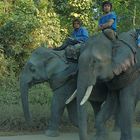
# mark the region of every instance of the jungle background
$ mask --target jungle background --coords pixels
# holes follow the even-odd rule
[[[23,115],[19,90],[19,78],[20,72],[28,59],[33,50],[40,46],[41,43],[46,44],[46,47],[58,47],[71,32],[72,30],[72,21],[74,17],[78,17],[82,20],[84,25],[88,30],[90,35],[93,35],[97,26],[99,18],[102,12],[101,8],[102,0],[0,0],[0,130],[11,130],[15,129],[22,130],[27,128]],[[31,89],[29,94],[30,108],[33,118],[34,125],[34,129],[40,130],[47,127],[49,117],[50,107],[50,103],[52,95],[52,92],[47,82],[36,86]],[[118,17],[117,23],[118,25],[118,32],[128,31],[130,29],[135,28],[139,28],[140,24],[140,7],[139,0],[110,0],[113,4],[113,11],[115,11]],[[65,116],[63,123],[65,123]]]

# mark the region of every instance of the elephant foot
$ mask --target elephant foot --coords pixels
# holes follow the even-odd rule
[[[100,134],[96,135],[95,136],[95,140],[109,140],[109,136],[107,132],[106,134],[102,134],[98,135]]]
[[[109,138],[107,137],[99,136],[95,136],[95,140],[109,140]]]
[[[114,127],[113,130],[115,132],[120,132],[120,128],[118,127]]]
[[[49,129],[45,131],[45,135],[49,137],[58,137],[60,135],[58,131],[56,130],[49,130]]]
[[[130,136],[126,135],[128,136],[124,135],[122,136],[121,136],[120,140],[132,140],[132,136]]]

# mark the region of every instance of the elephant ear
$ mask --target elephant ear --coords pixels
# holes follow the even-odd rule
[[[123,72],[124,72],[130,68],[130,67],[134,65],[136,61],[135,58],[135,51],[137,46],[136,45],[136,41],[135,34],[137,34],[133,31],[127,31],[129,32],[125,32],[119,35],[118,38],[117,42],[114,44],[112,54],[113,69],[113,73],[116,75],[118,75]]]

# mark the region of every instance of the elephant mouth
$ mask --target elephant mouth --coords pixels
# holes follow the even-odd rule
[[[48,82],[48,78],[47,80],[43,79],[45,80],[41,79],[36,80],[38,79],[33,79],[32,82],[29,83],[30,87],[34,85],[39,84],[46,82]]]
[[[39,80],[35,82],[35,84],[44,83],[42,82],[47,82],[49,80]]]

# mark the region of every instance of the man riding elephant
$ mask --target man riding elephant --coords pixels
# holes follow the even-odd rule
[[[85,102],[92,96],[94,95],[93,90],[97,82],[105,82],[109,90],[107,99],[105,103],[102,107],[96,119],[96,127],[97,131],[96,140],[108,140],[107,134],[105,128],[105,123],[108,118],[113,114],[117,99],[118,98],[119,104],[118,108],[120,113],[120,120],[121,136],[121,140],[132,140],[132,126],[133,112],[136,104],[140,97],[139,91],[140,91],[139,85],[140,79],[139,77],[140,73],[140,51],[136,43],[137,34],[136,30],[129,30],[131,31],[120,33],[117,40],[118,46],[113,48],[113,42],[104,35],[106,34],[102,33],[98,34],[89,39],[86,43],[86,47],[84,51],[80,56],[78,61],[78,65],[79,71],[78,70],[77,91],[76,97],[77,99],[77,106],[79,125],[79,134],[80,140],[87,140],[87,116],[85,108],[86,108]]]
[[[115,13],[115,12],[112,11],[112,3],[108,1],[105,1],[104,3],[103,1],[102,8],[104,14],[103,15],[99,20],[98,30],[102,30],[102,31],[107,37],[113,41],[117,40],[116,39],[117,23],[117,17]]]
[[[62,114],[63,114],[64,110],[64,108],[67,108],[70,120],[76,127],[78,122],[77,117],[76,99],[74,102],[67,105],[65,103],[66,99],[74,92],[76,88],[77,72],[77,63],[75,63],[67,61],[67,59],[70,55],[71,52],[72,54],[72,59],[73,58],[77,60],[77,52],[75,56],[73,55],[78,49],[78,54],[80,51],[80,45],[84,43],[88,38],[88,32],[86,28],[82,27],[82,22],[79,18],[75,18],[73,22],[73,27],[74,29],[72,33],[70,38],[66,39],[66,40],[62,45],[61,47],[53,49],[48,49],[44,47],[41,47],[35,50],[32,54],[30,58],[25,65],[24,68],[21,73],[20,78],[20,88],[24,115],[27,122],[30,123],[31,119],[29,108],[28,97],[28,91],[32,86],[36,84],[45,82],[49,82],[51,88],[54,94],[53,95],[51,105],[51,118],[49,124],[48,130],[46,131],[46,135],[51,136],[57,136],[59,135],[58,130]],[[74,47],[72,48],[78,47],[74,53],[73,53],[72,53],[72,49],[67,49],[67,51],[65,51],[68,45],[76,45],[71,47]],[[60,51],[55,51],[58,50]]]
[[[82,26],[82,22],[79,18],[75,18],[72,23],[73,25],[74,30],[72,32],[70,36],[71,37],[68,37],[60,47],[53,49],[58,51],[63,50],[65,49],[65,53],[68,60],[69,58],[70,62],[72,60],[76,62],[78,61],[78,58],[80,54],[80,49],[83,44],[84,46],[84,44],[88,39],[89,38],[88,31],[85,27]]]
[[[70,36],[71,37],[68,37],[60,47],[53,49],[56,50],[62,50],[66,48],[67,46],[72,45],[73,45],[86,42],[89,36],[88,33],[87,29],[84,27],[82,27],[82,22],[79,18],[75,18],[73,21],[73,24],[72,22],[74,30],[73,31]]]

